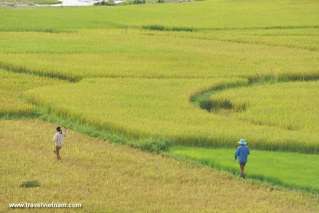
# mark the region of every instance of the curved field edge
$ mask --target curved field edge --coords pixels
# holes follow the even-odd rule
[[[213,110],[212,108],[214,104],[213,105],[213,100],[211,98],[215,93],[229,89],[233,89],[242,87],[246,87],[263,84],[272,84],[285,82],[308,81],[315,81],[319,80],[319,73],[307,74],[303,75],[291,74],[286,73],[288,74],[283,74],[275,76],[276,75],[263,75],[257,76],[259,75],[248,77],[247,80],[239,83],[224,84],[216,86],[214,86],[208,89],[196,92],[195,94],[190,97],[190,101],[196,106],[198,106],[205,110],[209,111]]]
[[[311,100],[312,105],[305,108],[310,109],[315,107],[315,95],[311,92],[312,96],[307,96],[306,89],[308,84],[314,86],[314,84],[318,82],[319,75],[297,76],[296,75],[290,76],[284,75],[282,76],[274,77],[268,76],[259,78],[250,78],[246,82],[239,84],[222,85],[199,93],[191,97],[191,102],[195,105],[206,111],[229,117],[233,116],[237,119],[254,124],[259,125],[273,126],[289,130],[301,130],[302,126],[306,126],[307,131],[311,132],[310,127],[314,128],[309,122],[309,115],[303,119],[307,120],[308,117],[308,123],[302,123],[300,119],[296,117],[277,124],[275,119],[278,115],[279,111],[273,110],[274,115],[270,114],[270,112],[259,119],[255,110],[253,114],[246,114],[252,108],[257,110],[256,105],[258,105],[260,113],[265,113],[266,109],[269,110],[277,104],[293,104],[295,108],[294,110],[302,109],[305,105],[305,104],[296,109],[297,103],[289,99],[293,97],[296,98],[297,94],[303,97],[307,97],[305,101],[307,102]],[[285,114],[281,119],[289,119],[286,117],[292,117],[294,116],[288,116],[289,113],[293,114],[298,112],[291,110],[286,113],[286,112],[290,105],[281,105],[281,110],[287,109],[280,113]],[[279,90],[282,86],[287,89],[299,88],[304,90],[303,94],[300,94],[295,91],[288,93],[288,91],[283,89]],[[259,102],[255,101],[263,98],[267,97],[268,102],[264,102],[264,108]],[[280,94],[272,94],[276,92],[282,94],[280,100],[275,98]],[[273,121],[267,121],[266,116],[272,117]],[[268,88],[267,92],[262,93],[263,88]],[[243,94],[242,91],[251,91],[253,92]],[[299,119],[299,123],[293,122],[294,119]],[[300,110],[299,115],[306,112]],[[269,103],[271,98],[275,100],[271,103]],[[272,90],[272,88],[278,88],[278,90]],[[310,112],[315,113],[315,109]],[[315,125],[316,118],[313,122]],[[313,89],[309,91],[315,91]],[[253,91],[255,89],[258,91]],[[290,87],[286,88],[289,85]]]
[[[129,148],[125,146],[114,145],[69,130],[62,152],[62,163],[56,161],[50,145],[51,135],[54,131],[56,125],[36,120],[17,121],[0,121],[2,127],[0,131],[0,161],[5,163],[1,169],[2,173],[0,185],[2,200],[0,204],[0,211],[7,211],[7,203],[15,201],[40,202],[63,200],[70,200],[82,203],[84,211],[88,210],[98,212],[103,211],[138,212],[151,211],[162,212],[189,211],[195,208],[200,212],[213,211],[217,209],[227,211],[232,211],[236,208],[249,211],[295,212],[314,212],[318,210],[318,197],[306,193],[290,191],[262,185],[247,181],[242,181],[229,175],[211,169],[185,162],[180,162],[164,156],[154,155]],[[20,183],[29,180],[37,180],[41,185],[35,189],[19,187]],[[62,212],[71,212],[66,210],[61,209]],[[91,196],[86,196],[89,190]],[[13,162],[16,166],[11,166]]]
[[[172,150],[176,147],[171,144],[169,140],[165,139],[151,137],[137,138],[133,138],[127,135],[117,133],[105,130],[106,129],[100,129],[81,121],[66,117],[57,116],[56,114],[47,114],[47,112],[40,113],[39,111],[33,115],[35,116],[25,116],[23,117],[11,115],[7,115],[3,117],[0,117],[0,121],[9,119],[14,120],[25,119],[23,120],[38,119],[47,122],[61,125],[66,128],[72,129],[72,131],[78,132],[102,140],[107,141],[110,143],[127,145],[133,148],[148,152],[167,155],[177,160],[185,161],[190,160],[195,163],[199,163],[203,165],[211,167],[218,170],[227,172],[238,177],[238,169],[231,168],[205,159],[198,159],[172,154]],[[297,184],[290,184],[276,178],[263,174],[254,175],[254,174],[248,176],[247,182],[248,181],[253,184],[262,185],[266,185],[268,187],[277,187],[281,190],[287,189],[291,191],[296,191],[312,193],[317,197],[319,190],[311,186],[301,186]],[[212,149],[212,147],[201,147],[197,146],[192,148]],[[187,146],[177,145],[180,147],[187,148]],[[310,160],[307,165],[313,163]]]
[[[90,126],[102,131],[112,132],[112,135],[122,135],[118,138],[128,138],[133,138],[133,140],[143,140],[146,138],[153,138],[147,141],[154,141],[158,142],[161,141],[160,146],[165,150],[167,149],[166,145],[172,145],[176,144],[187,145],[202,146],[219,147],[232,146],[233,141],[237,140],[237,138],[231,138],[228,143],[220,143],[222,138],[212,138],[209,140],[204,137],[185,137],[181,136],[169,137],[165,135],[148,134],[137,131],[129,131],[120,125],[114,125],[110,123],[106,125],[102,124],[98,125],[94,120],[89,120],[84,116],[80,116],[76,114],[71,114],[71,118],[76,122],[81,124],[86,123]],[[211,86],[212,83],[207,83],[206,89],[201,89],[197,86],[189,91],[190,97],[191,96],[190,101],[197,103],[200,101],[205,101],[209,97],[212,92],[221,91],[229,88],[247,86],[259,83],[271,82],[271,83],[302,80],[315,80],[319,77],[315,75],[301,76],[297,76],[285,75],[276,77],[272,76],[262,76],[259,78],[251,78],[247,80],[243,79],[234,79],[226,81],[222,79],[215,83]],[[38,109],[32,110],[28,110],[27,113],[16,111],[18,112],[2,112],[1,116],[11,117],[24,116],[28,115],[31,116],[35,116],[38,114],[50,114],[57,113],[62,118],[66,118],[70,116],[69,113],[64,110],[57,110],[49,104],[44,106],[42,103],[32,100],[32,102],[39,106]],[[290,147],[286,145],[268,146],[264,147],[263,144],[259,144],[253,147],[258,149],[275,150],[295,151],[304,152],[315,152],[317,150],[310,146],[305,151],[305,146],[297,142],[294,143],[290,142]],[[187,95],[182,102],[184,102],[189,96]],[[11,74],[17,76],[21,76],[21,74]],[[35,79],[40,77],[32,77]],[[200,91],[194,93],[195,90]],[[59,92],[59,89],[55,90]],[[43,112],[37,112],[38,110]],[[5,75],[6,72],[2,73]]]
[[[0,68],[0,76],[1,80],[0,89],[0,117],[4,118],[8,118],[13,119],[11,118],[30,117],[36,117],[38,113],[36,113],[33,105],[24,101],[22,93],[28,89],[37,88],[50,85],[55,85],[60,84],[65,82],[54,79],[46,77],[40,77],[32,75],[19,73],[19,74],[4,70]]]
[[[169,127],[161,129],[162,134],[155,133],[154,130],[150,131],[142,131],[137,126],[133,129],[118,122],[113,122],[108,119],[98,121],[91,116],[86,116],[92,113],[100,113],[93,108],[83,108],[83,99],[90,98],[81,93],[82,97],[74,104],[67,99],[67,95],[60,95],[55,98],[53,93],[54,89],[49,87],[42,90],[36,90],[28,92],[28,100],[36,105],[47,114],[57,114],[61,117],[69,117],[81,123],[86,123],[98,129],[110,131],[118,134],[127,135],[127,137],[138,138],[136,139],[151,137],[166,141],[170,144],[174,144],[199,146],[222,147],[229,147],[233,146],[233,141],[237,140],[239,136],[235,134],[223,135],[216,134],[208,138],[204,135],[195,135],[187,134],[185,135],[178,133],[171,134]],[[255,139],[250,136],[248,130],[242,132],[242,135],[247,135],[247,138],[252,138],[250,141],[258,141],[258,143],[252,142],[251,146],[256,149],[273,150],[293,151],[309,153],[318,153],[318,145],[315,139],[306,134],[308,140],[295,141],[299,133],[295,131],[285,130],[276,130],[280,136],[281,142],[271,143],[267,142],[265,138],[257,135]],[[114,99],[106,101],[108,96],[109,91],[102,88],[100,83],[106,84],[115,86],[113,90],[117,90],[119,86],[115,84],[123,85],[124,81],[128,84],[130,82],[135,85],[141,83],[139,80],[132,79],[120,80],[105,80],[89,79],[81,83],[67,86],[63,88],[64,94],[73,94],[73,97],[76,96],[75,92],[83,86],[87,89],[86,93],[94,92],[97,96],[106,98],[105,102],[96,104],[101,106],[106,113],[110,112],[114,113],[111,108],[105,108],[107,103],[118,99],[118,96]],[[212,84],[207,83],[205,91],[212,91],[208,88],[213,88],[213,92],[217,88],[227,88],[238,85],[240,86],[245,85],[246,80],[242,79],[224,84],[221,82],[212,87],[207,86]],[[196,116],[200,115],[203,119],[207,116],[211,116],[208,113],[196,111],[192,106],[187,113],[196,112]],[[273,132],[275,129],[265,126],[257,126],[260,130]],[[91,80],[94,84],[98,80],[99,89],[90,90]],[[183,92],[184,97],[180,97],[184,105],[188,107],[186,98],[190,97]],[[151,85],[157,82],[153,79],[150,83],[149,80],[142,80],[143,88],[146,83]],[[166,80],[166,84],[172,85],[177,80]],[[63,97],[64,102],[62,108],[57,102]],[[136,103],[139,97],[134,96],[134,91],[129,91],[127,95],[137,97]],[[80,103],[81,111],[75,110]],[[199,96],[195,95],[191,95],[191,100]],[[255,125],[249,125],[249,128],[255,128]],[[213,119],[224,119],[219,116]],[[234,122],[226,125],[236,125]],[[50,100],[48,103],[47,95],[49,95]],[[273,138],[266,138],[269,140],[276,140]],[[52,104],[50,99],[55,99]],[[143,94],[137,94],[139,95],[143,97]],[[302,141],[308,141],[304,144]],[[95,101],[94,97],[91,101]],[[285,138],[286,142],[281,138]],[[127,113],[126,117],[130,115]],[[312,139],[314,142],[310,143]],[[139,110],[137,113],[141,113]],[[198,94],[203,94],[199,92]],[[165,100],[169,101],[170,99]]]
[[[248,163],[246,167],[246,178],[249,179],[265,182],[275,186],[281,186],[286,188],[310,192],[317,194],[319,193],[319,184],[317,180],[318,174],[315,173],[317,167],[314,163],[318,161],[318,155],[284,152],[274,152],[255,150],[251,150],[251,154],[249,157]],[[239,176],[239,167],[238,162],[234,160],[234,155],[235,149],[227,149],[217,148],[218,149],[207,148],[178,146],[174,146],[169,149],[168,154],[169,155],[177,159],[184,160],[190,160],[219,170],[226,171],[234,175]]]
[[[76,77],[71,75],[67,75],[65,74],[52,71],[44,71],[46,72],[40,71],[36,71],[28,68],[24,66],[20,66],[7,63],[3,62],[0,62],[0,73],[1,71],[2,70],[8,72],[19,74],[24,74],[41,77],[53,79],[60,80],[68,82],[77,82],[81,80],[81,78],[80,77]]]
[[[273,126],[284,129],[306,132],[310,134],[319,131],[318,127],[319,119],[318,97],[319,95],[319,81],[299,81],[297,82],[285,82],[277,84],[265,84],[226,90],[211,96],[211,100],[217,105],[225,106],[224,109],[212,109],[213,112],[236,119],[250,122],[254,124]]]
[[[66,115],[59,115],[53,112],[55,110],[44,110],[44,108],[34,107],[32,112],[28,114],[12,113],[7,114],[5,113],[1,115],[1,119],[18,119],[25,118],[23,119],[33,118],[37,117],[43,120],[48,121],[52,123],[58,123],[63,125],[76,131],[81,132],[94,137],[100,138],[104,140],[110,141],[113,143],[120,143],[124,144],[147,151],[155,152],[159,153],[160,152],[168,151],[170,146],[174,145],[169,139],[147,136],[140,136],[132,137],[132,135],[124,134],[120,131],[116,132],[110,130],[106,130],[104,127],[99,128],[94,125],[89,124],[84,120],[75,119],[70,117]],[[261,175],[254,176],[250,176],[255,180],[259,180],[272,183],[273,184],[286,187],[290,189],[300,189],[309,192],[318,192],[309,187],[302,187],[286,184],[273,178]],[[219,86],[209,87],[205,90],[207,91],[218,88],[230,88],[231,86],[242,85],[247,84],[247,80],[243,79],[239,79],[235,80],[234,79],[225,84],[225,81],[221,81]],[[229,170],[229,168],[214,165],[216,168],[231,172],[236,174],[235,170]],[[9,74],[17,78],[22,74]],[[3,73],[3,75],[9,75],[7,74]],[[37,79],[40,77],[34,77]]]

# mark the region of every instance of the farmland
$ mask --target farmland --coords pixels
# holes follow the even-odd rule
[[[106,7],[68,8],[22,8],[16,9],[0,8],[0,113],[2,120],[11,119],[16,121],[0,121],[11,135],[8,140],[18,147],[23,148],[12,135],[14,129],[31,137],[29,144],[35,143],[45,150],[45,145],[36,140],[27,130],[29,125],[41,129],[44,133],[37,132],[43,138],[53,126],[47,122],[64,125],[72,129],[107,141],[91,148],[88,144],[95,139],[73,132],[77,136],[69,141],[80,140],[79,144],[72,144],[72,150],[66,150],[67,159],[75,158],[73,151],[82,148],[91,150],[92,155],[104,149],[113,149],[106,154],[115,156],[123,150],[133,158],[143,158],[135,168],[140,169],[145,162],[144,158],[151,158],[163,165],[164,179],[176,168],[167,164],[185,165],[182,169],[185,175],[193,175],[198,172],[199,187],[204,187],[209,178],[230,177],[230,185],[242,184],[266,194],[269,186],[254,185],[256,180],[295,189],[317,193],[319,189],[318,174],[314,172],[319,151],[318,127],[319,123],[318,110],[319,49],[318,2],[312,0],[294,1],[226,1],[208,0],[177,4],[153,4]],[[244,183],[219,171],[199,166],[189,171],[185,158],[219,169],[234,172],[238,165],[232,161],[234,149],[239,138],[246,138],[253,151],[248,167],[248,182]],[[302,197],[296,204],[296,212],[300,203],[306,203],[305,208],[316,207],[308,194],[303,198],[303,193],[276,189],[277,197],[282,204],[274,203],[268,208],[280,211],[290,209],[288,204],[298,197]],[[168,186],[164,180],[167,191],[156,195],[165,197],[165,193],[171,194],[176,203],[172,204],[175,210],[179,208],[178,202],[186,202],[190,197],[177,198],[176,190],[181,183],[174,182]],[[121,143],[164,154],[163,157],[116,145],[111,145],[106,142]],[[118,164],[114,160],[96,169],[96,177],[106,175],[101,171],[114,163],[114,167],[129,168],[131,164]],[[139,176],[133,181],[137,183],[146,179],[148,184],[155,184],[150,199],[157,197],[153,193],[160,188],[160,183]],[[37,160],[35,156],[17,156],[16,162],[27,157],[30,161],[20,175]],[[168,209],[167,202],[157,203],[151,211]],[[76,152],[96,164],[103,159]],[[99,199],[98,192],[87,202],[91,209]],[[133,208],[130,197],[124,198],[128,212]],[[256,209],[259,205],[257,201],[248,202],[250,196],[244,204]],[[109,200],[111,210],[123,211],[116,208],[117,202]],[[53,186],[50,178],[43,177],[49,187]],[[138,210],[145,210],[150,207],[142,203]],[[9,161],[9,155],[5,154],[0,162]],[[81,175],[74,171],[68,180]],[[273,167],[266,163],[271,160],[278,162]],[[18,172],[8,170],[6,178],[11,179],[10,174]],[[148,196],[139,191],[142,200]],[[229,194],[228,202],[237,196]],[[68,168],[63,166],[59,172],[63,173]],[[7,186],[14,187],[14,178]],[[229,186],[225,195],[233,192]],[[211,195],[207,191],[197,196]],[[34,171],[35,176],[40,175],[42,171]],[[41,196],[49,196],[43,189]],[[110,178],[116,178],[112,169]],[[79,164],[79,168],[84,169],[85,165]],[[11,153],[8,148],[3,153]],[[272,203],[273,196],[267,202]],[[231,210],[221,206],[226,211]]]
[[[319,117],[318,106],[318,98],[319,84],[316,82],[306,82],[284,83],[272,85],[261,85],[243,88],[231,89],[217,94],[211,97],[213,102],[221,103],[227,101],[227,100],[233,104],[234,111],[236,111],[236,106],[240,106],[247,105],[245,112],[233,113],[236,118],[242,120],[247,120],[253,123],[259,123],[260,125],[277,126],[284,129],[307,131],[307,135],[318,131],[318,126],[317,125]]]
[[[2,38],[9,38],[10,43],[3,40],[3,48],[0,54],[0,65],[15,70],[24,69],[29,72],[41,74],[54,75],[77,80],[87,77],[129,77],[152,78],[203,78],[226,77],[238,77],[253,78],[257,75],[262,76],[294,75],[299,76],[317,76],[316,70],[319,65],[318,58],[318,52],[305,49],[288,48],[284,45],[274,46],[223,41],[202,39],[200,36],[206,33],[164,32],[157,33],[147,30],[112,29],[108,30],[94,30],[74,32],[47,33],[31,32],[3,33]],[[276,42],[275,37],[271,42]],[[220,34],[221,39],[225,35]],[[291,42],[296,42],[293,38]],[[310,39],[314,38],[311,34]],[[276,55],[271,54],[275,51]]]
[[[283,29],[287,30],[296,29],[318,29],[317,25],[318,17],[317,12],[319,7],[316,1],[311,0],[291,1],[287,0],[263,1],[255,2],[257,1],[246,0],[236,4],[231,1],[226,1],[213,0],[209,1],[202,1],[183,4],[137,5],[107,8],[103,7],[79,8],[63,8],[63,11],[56,8],[44,8],[40,10],[11,10],[1,9],[2,20],[0,28],[12,31],[42,31],[45,29],[49,29],[57,31],[99,28],[120,27],[141,27],[147,25],[160,25],[168,27],[190,27],[201,30],[221,30],[246,29],[251,30],[270,29]],[[24,18],[16,22],[20,17]]]
[[[211,86],[216,87],[225,84],[238,84],[246,82],[241,79],[214,79],[209,80],[195,79],[110,79],[87,79],[75,84],[68,84],[42,88],[29,91],[26,95],[33,102],[59,114],[66,114],[71,117],[77,118],[96,126],[126,133],[137,137],[150,136],[157,136],[161,138],[169,138],[174,143],[189,145],[224,146],[231,146],[243,135],[250,139],[250,145],[266,149],[273,149],[296,150],[307,152],[316,151],[318,146],[317,135],[315,131],[311,132],[310,126],[304,130],[291,130],[270,125],[260,125],[250,121],[245,121],[227,116],[207,112],[192,105],[189,99],[197,91],[205,90]],[[93,109],[91,103],[95,103]],[[316,121],[310,120],[310,124]]]
[[[55,125],[35,120],[12,121],[0,121],[1,128],[0,133],[0,161],[5,162],[0,168],[0,212],[7,212],[7,202],[49,202],[53,201],[82,203],[83,209],[74,209],[74,212],[106,212],[188,212],[195,208],[199,212],[212,212],[217,208],[222,211],[230,212],[239,207],[244,211],[264,211],[281,212],[285,211],[294,212],[315,212],[319,208],[317,200],[301,193],[286,191],[244,182],[229,175],[191,164],[181,162],[133,149],[120,145],[112,144],[71,131],[68,134],[67,144],[62,153],[62,162],[55,161],[49,136],[54,132]],[[34,180],[39,181],[41,187],[31,188],[19,188],[20,182]],[[62,212],[69,212],[73,209],[58,209]],[[34,212],[34,209],[24,209],[28,212]],[[54,212],[54,209],[46,209],[50,212]],[[12,212],[20,212],[18,209]]]
[[[49,78],[42,78],[34,76],[30,76],[25,74],[15,74],[4,70],[0,70],[1,83],[0,88],[0,95],[1,93],[0,99],[1,103],[0,108],[1,116],[31,116],[34,112],[34,108],[31,103],[26,103],[23,99],[22,95],[24,91],[32,88],[44,86],[49,84],[52,85],[58,84],[61,82],[57,80],[53,80]]]
[[[319,187],[317,179],[319,174],[316,169],[319,155],[313,155],[296,153],[282,152],[273,152],[254,150],[250,157],[250,162],[246,169],[247,174],[257,179],[271,183],[275,183],[292,188],[306,189],[312,191],[318,191]],[[205,164],[223,170],[229,171],[238,175],[238,165],[234,163],[234,149],[213,149],[177,146],[170,149],[170,154],[178,158],[184,158],[196,161],[200,161]]]

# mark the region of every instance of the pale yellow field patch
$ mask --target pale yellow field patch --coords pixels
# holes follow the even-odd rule
[[[197,166],[158,155],[154,155],[130,148],[126,146],[112,144],[70,131],[67,136],[62,151],[62,162],[56,160],[53,151],[52,135],[56,126],[36,120],[25,120],[23,121],[0,121],[0,171],[1,175],[0,188],[0,212],[8,211],[8,203],[15,202],[73,202],[82,203],[83,207],[80,211],[89,212],[188,212],[196,210],[198,212],[213,212],[217,210],[227,212],[315,212],[319,210],[319,201],[305,194],[288,191],[281,191],[258,185],[253,185],[208,168]],[[40,182],[40,187],[34,188],[20,188],[21,181],[36,180]],[[77,209],[60,209],[59,212],[69,212]],[[56,209],[41,209],[45,212],[54,212]]]

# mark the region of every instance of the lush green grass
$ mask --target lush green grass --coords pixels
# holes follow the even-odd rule
[[[59,212],[186,212],[195,210],[199,212],[211,212],[217,210],[229,212],[239,208],[243,211],[280,212],[315,212],[319,210],[318,199],[301,193],[280,190],[245,182],[225,174],[210,169],[139,151],[123,146],[111,144],[70,131],[67,136],[62,151],[62,161],[58,162],[54,157],[52,137],[55,129],[55,125],[33,120],[29,121],[0,121],[0,160],[1,164],[0,171],[0,212],[8,212],[8,203],[15,202],[63,202],[82,203],[83,209],[59,209]],[[28,181],[37,182],[41,186],[33,188],[20,187],[20,185]],[[41,209],[53,213],[57,209]],[[34,209],[25,209],[22,211],[34,212]],[[11,210],[18,213],[22,209]]]
[[[294,188],[297,188],[319,192],[319,183],[318,178],[319,174],[317,169],[319,165],[319,155],[314,155],[285,152],[272,152],[255,150],[251,150],[246,168],[247,177],[267,181],[274,184],[282,185]],[[179,157],[183,157],[202,162],[217,168],[230,171],[237,174],[239,173],[239,166],[238,162],[234,160],[234,155],[235,149],[212,149],[193,147],[177,146],[170,149],[169,153],[174,156]]]

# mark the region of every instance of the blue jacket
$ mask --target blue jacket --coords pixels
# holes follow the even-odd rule
[[[243,163],[247,162],[248,156],[250,153],[248,146],[244,145],[240,145],[237,149],[235,153],[235,159],[239,159],[237,160],[241,163]]]

